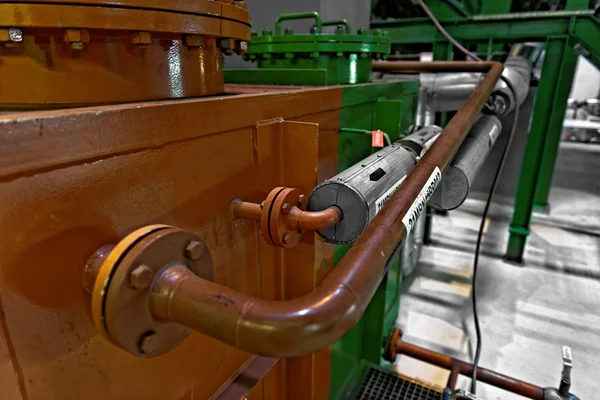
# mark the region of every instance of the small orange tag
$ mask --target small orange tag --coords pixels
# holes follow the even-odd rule
[[[384,136],[382,131],[380,130],[376,130],[378,131],[372,131],[372,147],[384,147]]]

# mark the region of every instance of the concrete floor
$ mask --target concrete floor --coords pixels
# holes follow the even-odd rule
[[[558,385],[562,365],[561,345],[571,346],[574,360],[572,392],[584,399],[600,399],[600,189],[582,190],[564,187],[570,183],[556,184],[564,167],[559,166],[550,199],[550,213],[535,214],[523,266],[516,266],[502,261],[508,236],[508,226],[512,212],[512,207],[495,203],[491,210],[482,247],[477,291],[480,321],[483,333],[483,349],[480,365],[544,387]],[[406,341],[465,360],[471,360],[474,348],[471,338],[475,338],[470,299],[473,255],[483,202],[469,199],[466,204],[445,216],[435,215],[431,245],[425,248],[417,270],[405,281],[398,326],[404,330]],[[447,372],[401,356],[396,368],[403,374],[433,382],[443,387],[448,376]],[[478,395],[485,399],[518,399],[522,398],[479,383]],[[461,377],[459,387],[468,388],[469,380]],[[600,185],[600,174],[590,177]]]

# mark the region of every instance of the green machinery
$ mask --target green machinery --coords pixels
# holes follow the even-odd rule
[[[436,60],[449,60],[455,58],[452,47],[427,18],[421,17],[373,21],[370,34],[363,28],[354,33],[346,20],[322,21],[318,13],[285,14],[278,17],[273,31],[265,29],[260,36],[255,35],[244,58],[257,64],[254,70],[225,70],[226,83],[317,86],[343,85],[343,107],[340,113],[339,150],[339,170],[343,171],[372,153],[370,131],[384,130],[392,141],[398,140],[415,121],[419,91],[419,79],[371,83],[371,60],[386,59],[390,52],[415,53],[432,50]],[[586,9],[588,0],[568,0],[564,11],[514,13],[512,0],[428,0],[427,3],[451,35],[487,58],[493,58],[497,52],[523,41],[545,42],[546,54],[539,85],[511,227],[507,259],[521,261],[534,205],[546,206],[567,101],[576,65],[577,54],[584,54],[598,66],[600,62],[600,24],[591,11]],[[385,364],[382,358],[382,343],[393,327],[398,314],[402,275],[401,254],[395,260],[359,323],[332,347],[331,398],[339,398],[347,388],[362,380],[367,364]],[[310,32],[297,34],[288,28],[282,30],[282,21],[311,18],[315,22]],[[344,255],[349,246],[339,244],[336,248],[336,262]],[[326,26],[334,26],[334,33],[324,33]],[[383,2],[389,0],[373,1],[374,10]],[[447,118],[439,118],[442,125]]]
[[[450,34],[461,43],[478,51],[482,58],[493,58],[497,51],[509,48],[512,44],[522,42],[545,42],[546,52],[532,117],[510,230],[506,259],[518,263],[522,261],[533,208],[546,208],[556,160],[567,102],[573,79],[578,55],[583,55],[600,69],[600,21],[589,8],[590,2],[586,0],[546,1],[533,2],[540,8],[552,9],[562,5],[563,10],[527,12],[523,11],[523,2],[515,0],[427,0],[426,4]],[[386,29],[392,41],[392,52],[413,53],[424,51],[433,51],[434,60],[453,60],[453,47],[438,31],[428,17],[416,17],[373,21],[371,28]],[[397,6],[404,2],[407,14],[415,13],[416,6],[407,1],[394,1],[380,0],[373,2],[374,9],[380,11],[403,11]]]
[[[255,35],[244,58],[257,63],[257,70],[225,70],[225,80],[230,83],[240,83],[323,86],[337,84],[352,84],[369,82],[371,78],[371,59],[386,59],[390,49],[390,40],[378,29],[370,36],[363,27],[354,35],[347,20],[323,21],[318,13],[314,12],[293,14],[283,14],[276,19],[274,32],[265,28],[261,36]],[[296,34],[288,27],[283,32],[281,27],[283,20],[314,19],[314,25],[310,33]],[[336,26],[335,33],[329,34],[322,32],[325,26]]]
[[[257,70],[225,70],[226,83],[268,84],[318,86],[343,84],[343,107],[340,112],[339,151],[339,170],[343,171],[373,153],[371,132],[376,129],[386,132],[392,141],[398,140],[414,122],[417,109],[419,86],[419,79],[393,81],[386,83],[371,83],[372,59],[385,59],[390,51],[390,39],[382,32],[377,30],[370,34],[364,29],[359,29],[354,35],[348,21],[321,21],[319,13],[282,14],[276,21],[274,33],[266,28],[261,36],[255,36],[248,48],[246,59],[257,62]],[[360,321],[341,339],[332,346],[331,373],[331,398],[338,398],[344,384],[360,364],[366,362],[377,364],[382,362],[382,343],[394,327],[399,308],[402,274],[401,255],[398,255]],[[310,33],[295,34],[288,29],[282,31],[281,23],[287,19],[313,19],[315,23]],[[337,245],[335,252],[336,263],[342,257],[351,245]],[[334,25],[336,30],[334,34],[323,33],[323,27]]]

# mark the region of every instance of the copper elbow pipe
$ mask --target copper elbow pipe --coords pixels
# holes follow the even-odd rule
[[[494,88],[503,70],[503,64],[491,62],[487,63],[467,63],[471,69],[474,64],[479,70],[487,72],[472,94],[442,132],[439,138],[422,158],[379,214],[373,220],[335,268],[314,292],[296,299],[281,301],[264,300],[200,278],[180,265],[165,269],[155,281],[150,309],[158,319],[180,323],[246,351],[264,356],[287,357],[302,355],[327,346],[345,334],[359,319],[368,305],[387,270],[387,261],[406,237],[407,232],[402,220],[437,167],[443,172],[451,162]],[[461,70],[452,63],[410,63],[410,72],[445,72]],[[243,206],[241,213],[254,215],[258,211],[255,206]],[[396,69],[399,64],[393,63]]]
[[[393,341],[390,345],[390,349],[395,359],[395,354],[402,354],[451,371],[448,381],[448,387],[454,390],[459,373],[469,377],[473,372],[473,365],[469,363],[405,342],[401,338],[402,332],[398,330],[393,335]],[[530,399],[539,400],[544,400],[544,389],[540,387],[496,372],[485,368],[478,367],[477,374],[478,381],[497,387]]]
[[[342,217],[342,212],[340,208],[336,206],[332,206],[322,211],[304,211],[296,206],[292,206],[289,213],[288,228],[292,230],[313,231],[325,229],[334,225],[341,221]],[[260,205],[255,203],[245,202],[239,199],[234,199],[232,203],[232,210],[235,217],[255,221],[260,221],[262,216],[263,211]]]
[[[328,228],[336,224],[342,220],[342,212],[340,208],[336,206],[332,206],[324,210],[315,212],[309,211],[303,211],[297,207],[293,207],[290,213],[289,224],[289,229],[297,229],[303,231],[315,231]]]

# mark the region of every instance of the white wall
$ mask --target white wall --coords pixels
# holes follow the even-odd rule
[[[600,71],[586,59],[580,55],[578,62],[577,68],[572,88],[570,97],[575,99],[578,101],[582,101],[591,98],[597,98],[600,92]]]

